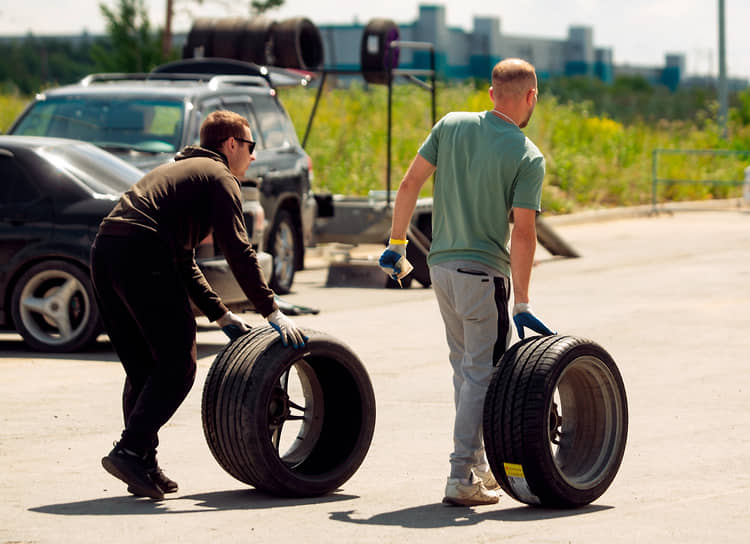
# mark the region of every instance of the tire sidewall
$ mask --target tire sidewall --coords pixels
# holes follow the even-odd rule
[[[306,495],[320,495],[334,490],[351,477],[363,461],[370,443],[374,426],[374,410],[368,409],[368,405],[374,406],[374,399],[369,378],[362,365],[353,353],[342,345],[332,342],[326,337],[305,332],[310,338],[310,347],[315,357],[328,357],[334,359],[346,369],[358,385],[363,396],[362,401],[363,424],[356,442],[352,450],[343,462],[333,469],[323,474],[304,477],[304,491]],[[272,391],[282,374],[303,357],[286,347],[277,339],[255,363],[250,374],[250,382],[259,385],[253,404],[255,413],[265,414],[270,401]],[[281,494],[295,494],[300,491],[301,477],[282,462],[269,440],[262,439],[268,429],[265,417],[253,417],[252,411],[247,411],[248,417],[242,425],[254,425],[258,437],[256,453],[262,455],[276,483],[286,491]],[[371,413],[373,422],[368,421]],[[246,394],[252,394],[250,390]]]
[[[539,465],[528,471],[529,486],[533,491],[548,488],[554,489],[554,496],[567,498],[569,503],[561,506],[574,506],[588,504],[603,494],[615,478],[624,453],[624,443],[620,447],[615,459],[611,461],[610,469],[596,485],[588,488],[576,488],[565,481],[554,461],[552,451],[549,444],[549,437],[546,423],[539,426],[539,433],[527,442],[530,453],[535,450],[536,454],[527,455],[527,457],[541,460]],[[554,392],[560,378],[568,367],[581,356],[595,357],[607,368],[619,392],[625,392],[621,375],[610,355],[598,343],[586,342],[575,346],[567,350],[554,366],[553,371],[546,376],[545,391],[545,407],[543,413],[538,415],[545,423],[552,406]],[[618,428],[620,432],[627,434],[627,417]],[[538,480],[542,474],[552,476],[543,482]],[[625,402],[624,393],[621,402]]]

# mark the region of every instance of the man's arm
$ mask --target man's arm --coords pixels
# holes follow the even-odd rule
[[[514,224],[511,236],[510,260],[514,299],[514,303],[529,303],[529,287],[536,246],[536,229],[535,224],[536,210],[515,207],[513,210]]]
[[[510,259],[512,280],[514,297],[513,318],[519,337],[524,339],[524,328],[529,328],[535,332],[544,335],[556,334],[533,314],[529,302],[529,286],[536,245],[535,210],[513,207],[514,225],[511,237]]]
[[[418,153],[409,167],[400,184],[395,201],[392,221],[391,238],[402,240],[406,239],[406,235],[411,217],[414,211],[418,197],[422,187],[427,180],[434,172],[436,167],[429,162]]]

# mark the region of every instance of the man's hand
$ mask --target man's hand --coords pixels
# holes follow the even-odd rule
[[[551,335],[556,333],[552,331],[533,314],[529,303],[516,303],[513,308],[513,320],[517,330],[520,339],[524,339],[524,326],[542,335]]]
[[[234,340],[243,335],[251,330],[250,326],[232,312],[229,311],[216,321],[226,335],[232,340]]]
[[[297,328],[290,318],[277,309],[266,318],[268,322],[279,334],[285,347],[291,343],[293,348],[304,347],[305,343],[309,338],[303,335],[301,331]]]
[[[389,244],[380,257],[379,261],[379,265],[384,272],[401,285],[401,279],[407,275],[413,270],[413,266],[406,258],[406,252],[407,240],[397,240],[391,239]]]

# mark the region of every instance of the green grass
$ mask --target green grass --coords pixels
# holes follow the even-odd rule
[[[728,142],[723,140],[711,115],[698,116],[689,122],[680,121],[636,122],[626,124],[592,114],[590,103],[558,104],[553,97],[542,95],[526,132],[546,156],[547,168],[543,197],[543,210],[552,213],[567,213],[586,209],[651,203],[652,183],[652,154],[654,149],[721,149],[750,150],[750,127],[734,114]],[[349,89],[326,89],[320,102],[306,147],[313,161],[316,191],[365,196],[370,190],[386,189],[387,125],[387,88],[355,85]],[[724,156],[719,157],[666,155],[659,158],[659,178],[694,180],[690,183],[658,184],[658,201],[724,198],[741,196],[740,186],[705,184],[702,180],[740,181],[750,157]],[[425,90],[409,85],[394,86],[393,100],[391,188],[395,191],[402,176],[431,127],[429,95]],[[437,118],[451,110],[477,111],[492,108],[487,92],[468,85],[441,85],[438,91]],[[302,140],[314,101],[316,89],[282,88],[279,93]],[[0,94],[0,129],[4,132],[30,99]],[[429,182],[422,192],[426,196],[432,193]]]
[[[21,112],[26,105],[30,102],[30,99],[13,94],[0,94],[0,133],[5,133],[15,119]]]
[[[542,208],[551,213],[567,213],[584,209],[644,204],[652,202],[652,153],[654,149],[750,149],[750,126],[731,126],[732,140],[721,141],[716,124],[708,118],[698,118],[693,123],[661,121],[657,123],[636,122],[626,125],[611,119],[591,115],[586,105],[558,104],[552,97],[540,100],[526,133],[546,156],[547,166]],[[326,90],[320,103],[306,149],[314,160],[317,190],[348,194],[365,194],[370,189],[385,189],[386,168],[387,90],[379,87],[366,90],[357,87],[348,90],[338,89]],[[688,200],[735,197],[741,192],[738,186],[705,184],[701,180],[740,181],[743,177],[743,170],[750,162],[750,157],[674,157],[660,158],[658,177],[663,178],[697,180],[694,184],[658,185],[658,200]],[[402,176],[431,127],[429,96],[424,90],[411,86],[395,87],[393,99],[392,189],[396,189]],[[492,108],[487,92],[468,86],[440,87],[438,94],[438,118],[448,111],[476,111]],[[281,96],[302,138],[314,99],[315,90],[282,89]],[[428,185],[422,193],[429,196],[432,187]]]

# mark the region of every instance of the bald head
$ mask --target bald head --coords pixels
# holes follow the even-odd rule
[[[519,97],[525,95],[529,90],[537,88],[537,80],[534,66],[525,60],[514,58],[510,58],[499,62],[494,67],[492,73],[492,85],[495,96],[501,99]]]

